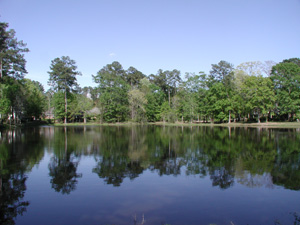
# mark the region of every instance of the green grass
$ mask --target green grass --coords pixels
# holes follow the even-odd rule
[[[151,123],[152,122],[146,123],[127,122],[117,123],[105,123],[89,122],[87,123],[66,123],[68,124],[60,123],[51,124],[54,126],[126,126],[147,125],[168,126],[183,126],[190,127],[192,126],[199,127],[207,126],[212,127],[210,126],[217,127],[247,127],[266,128],[300,128],[300,122],[272,122],[250,123],[238,122],[232,123],[222,123],[218,124],[208,123],[180,123],[182,122],[170,123],[159,122]]]

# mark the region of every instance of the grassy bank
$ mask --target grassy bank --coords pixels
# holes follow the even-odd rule
[[[224,123],[219,123],[221,124],[215,123],[183,123],[179,122],[175,123],[168,123],[159,122],[155,123],[152,123],[156,125],[167,126],[204,126],[223,127],[249,127],[268,128],[300,128],[300,122],[271,122],[251,123],[240,122]]]
[[[273,122],[251,123],[238,122],[226,123],[185,123],[180,122],[172,123],[166,123],[162,122],[148,123],[127,122],[117,123],[101,123],[97,122],[79,123],[80,122],[72,123],[66,123],[68,124],[60,123],[47,123],[44,121],[40,121],[38,122],[32,122],[21,124],[14,125],[4,124],[0,125],[0,127],[8,129],[10,128],[34,126],[43,126],[45,125],[61,127],[64,126],[127,126],[146,125],[169,126],[179,126],[192,127],[190,126],[196,127],[200,126],[219,127],[245,127],[266,128],[300,128],[300,122]]]
[[[218,124],[208,123],[180,123],[182,122],[170,123],[159,122],[151,123],[143,123],[129,122],[125,122],[123,123],[69,123],[65,125],[66,124],[60,123],[50,124],[48,125],[61,126],[128,126],[143,125],[147,125],[168,126],[186,126],[188,127],[193,126],[197,127],[198,126],[222,127],[248,127],[267,128],[300,128],[300,122],[273,122],[251,123],[246,123],[240,122],[230,123],[222,123]]]

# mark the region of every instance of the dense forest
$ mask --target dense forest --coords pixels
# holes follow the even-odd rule
[[[51,88],[46,91],[41,83],[25,78],[26,70],[26,61],[23,55],[29,51],[24,42],[17,40],[15,31],[8,28],[8,23],[0,23],[0,123],[20,123],[35,120],[43,120],[65,122],[84,122],[91,121],[103,123],[109,123],[130,121],[139,122],[154,122],[158,121],[171,122],[198,122],[225,123],[240,121],[292,121],[300,119],[300,58],[294,58],[286,59],[279,63],[268,61],[263,62],[255,61],[243,63],[235,67],[230,63],[224,60],[212,65],[209,75],[202,72],[181,74],[179,70],[160,70],[155,74],[146,75],[134,67],[130,67],[126,70],[116,61],[102,67],[92,78],[97,87],[80,87],[76,77],[81,74],[77,67],[76,62],[68,56],[59,57],[52,60],[48,70],[49,78],[48,83]]]

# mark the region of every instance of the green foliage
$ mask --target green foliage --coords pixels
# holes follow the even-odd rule
[[[300,88],[299,84],[300,76],[300,58],[286,59],[276,65],[271,61],[262,62],[256,61],[241,63],[235,70],[232,64],[223,60],[216,64],[212,64],[212,68],[208,76],[202,72],[198,74],[187,73],[183,82],[179,70],[165,70],[159,69],[155,75],[151,74],[147,78],[143,73],[132,66],[125,71],[120,63],[115,61],[103,67],[92,80],[99,85],[95,88],[89,87],[79,88],[76,77],[81,74],[77,69],[76,62],[68,56],[62,56],[51,61],[48,82],[54,94],[49,92],[45,97],[43,87],[38,82],[24,79],[26,61],[23,54],[28,51],[26,44],[16,39],[14,30],[8,30],[8,23],[0,23],[0,61],[2,68],[2,72],[0,76],[0,110],[1,118],[7,119],[10,115],[16,115],[15,121],[31,117],[40,118],[46,108],[48,116],[54,106],[56,119],[62,120],[66,123],[68,119],[73,121],[77,118],[86,118],[88,111],[94,107],[99,115],[92,115],[100,118],[101,122],[122,122],[130,119],[134,121],[162,121],[174,122],[180,119],[184,122],[198,120],[216,122],[230,122],[247,115],[258,118],[258,123],[263,115],[270,120],[271,115],[282,116],[288,116],[289,119],[300,118]],[[270,77],[261,77],[262,73]]]
[[[25,107],[25,113],[26,117],[30,117],[34,116],[36,118],[40,118],[44,111],[46,107],[46,98],[44,94],[44,89],[42,85],[39,82],[30,80],[28,79],[24,79],[24,84],[26,100]]]
[[[53,60],[51,62],[49,74],[49,80],[48,82],[50,86],[52,86],[53,90],[58,91],[56,92],[63,91],[64,93],[64,102],[65,100],[64,107],[64,123],[67,123],[68,109],[68,94],[74,91],[74,88],[78,87],[76,75],[81,75],[81,73],[77,71],[77,67],[75,61],[69,58],[71,57],[67,56],[63,56],[60,58],[56,58]],[[55,108],[58,108],[55,113],[60,117],[62,116],[61,109],[60,101],[53,101],[58,104],[60,105],[55,105]]]
[[[273,90],[273,86],[272,82],[269,78],[265,78],[261,76],[256,77],[254,76],[251,76],[247,77],[242,87],[242,95],[246,104],[246,108],[249,110],[258,114],[258,122],[260,122],[260,114],[264,114],[268,113],[274,108],[275,100],[275,96]]]
[[[166,122],[174,123],[177,119],[176,112],[172,109],[171,108],[168,102],[166,101],[162,104],[161,109],[160,115],[163,121]]]
[[[100,97],[99,100],[99,105],[101,113],[101,119],[107,122],[117,122],[126,121],[129,109],[128,96],[129,85],[125,82],[125,72],[121,64],[117,62],[113,62],[112,64],[108,64],[99,71],[96,76],[93,76],[94,81],[99,84],[98,89]]]
[[[9,89],[8,85],[4,84],[1,84],[0,82],[0,114],[4,116],[5,116],[9,113],[10,109],[11,103],[10,99],[8,97],[8,93]]]
[[[158,121],[160,120],[160,116],[161,110],[160,110],[162,102],[164,101],[165,96],[161,89],[156,85],[151,83],[147,78],[143,78],[141,81],[141,90],[145,95],[145,97],[147,101],[147,103],[145,107],[146,111],[147,121],[152,122]]]
[[[206,97],[207,107],[207,111],[208,113],[211,117],[213,121],[217,121],[218,122],[223,121],[228,119],[226,110],[229,105],[229,101],[224,84],[220,82],[216,82],[218,83],[213,84],[209,90],[208,91]]]
[[[147,100],[144,93],[137,89],[133,89],[128,92],[129,100],[129,104],[131,111],[131,118],[133,121],[140,122],[145,122],[146,120],[146,112],[145,105],[147,104]]]
[[[26,62],[23,52],[24,54],[30,50],[26,46],[26,44],[22,41],[18,41],[15,36],[16,32],[13,29],[7,30],[9,24],[1,22],[0,25],[0,68],[3,68],[0,71],[0,82],[4,82],[2,80],[5,76],[9,76],[16,79],[22,79],[27,72],[25,68]]]
[[[278,64],[273,67],[272,72],[270,77],[274,84],[275,91],[277,98],[278,108],[280,115],[288,114],[292,114],[299,113],[300,99],[299,101],[300,91],[300,83],[299,85],[300,77],[300,66],[296,63],[300,61],[300,60],[293,59],[289,60],[284,60],[284,62]]]
[[[53,102],[55,107],[54,110],[55,118],[58,120],[63,120],[65,117],[65,110],[64,106],[65,108],[64,99],[64,93],[60,91],[61,92],[56,92],[53,96]]]
[[[76,77],[77,75],[81,75],[81,73],[77,71],[77,69],[76,62],[69,57],[70,56],[63,56],[60,58],[56,58],[53,60],[51,62],[49,74],[49,79],[48,83],[55,91],[64,90],[65,92],[69,92],[73,90],[73,88],[77,86],[77,81]]]
[[[138,87],[140,83],[140,80],[146,77],[145,76],[142,72],[141,72],[137,70],[137,69],[133,67],[129,67],[127,71],[126,72],[125,79],[128,84],[130,84],[131,87]]]
[[[232,85],[233,71],[233,65],[228,62],[222,60],[217,64],[212,64],[212,68],[210,72],[210,79],[211,79],[213,83],[218,82],[222,82],[226,88],[228,88]]]
[[[180,71],[179,71],[175,69],[171,71],[169,70],[164,71],[161,69],[159,69],[156,75],[151,75],[149,76],[151,81],[156,85],[161,88],[161,89],[165,94],[167,100],[168,98],[169,104],[170,106],[171,102],[171,97],[173,97],[176,93],[176,88],[178,84],[181,80],[180,75]]]
[[[73,119],[74,114],[71,113],[74,113],[74,106],[76,103],[76,98],[75,94],[69,93],[67,93],[68,108],[68,114],[66,114],[65,107],[65,93],[62,91],[57,91],[59,92],[55,92],[53,96],[54,109],[55,119],[60,121],[64,121],[65,118]]]

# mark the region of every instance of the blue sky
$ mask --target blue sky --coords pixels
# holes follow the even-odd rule
[[[0,0],[0,20],[9,23],[10,28],[15,29],[17,38],[25,42],[30,51],[26,56],[28,73],[25,77],[41,82],[48,89],[47,83],[49,67],[54,57],[69,56],[76,61],[79,70],[83,75],[77,79],[80,86],[95,86],[91,74],[95,75],[103,66],[114,61],[119,61],[126,70],[131,65],[147,75],[157,73],[158,69],[168,70],[177,69],[181,71],[182,77],[187,72],[196,72],[202,71],[209,73],[212,64],[216,64],[221,60],[225,60],[236,66],[243,62],[272,60],[278,62],[288,58],[300,57],[300,0],[171,0],[50,0]]]

